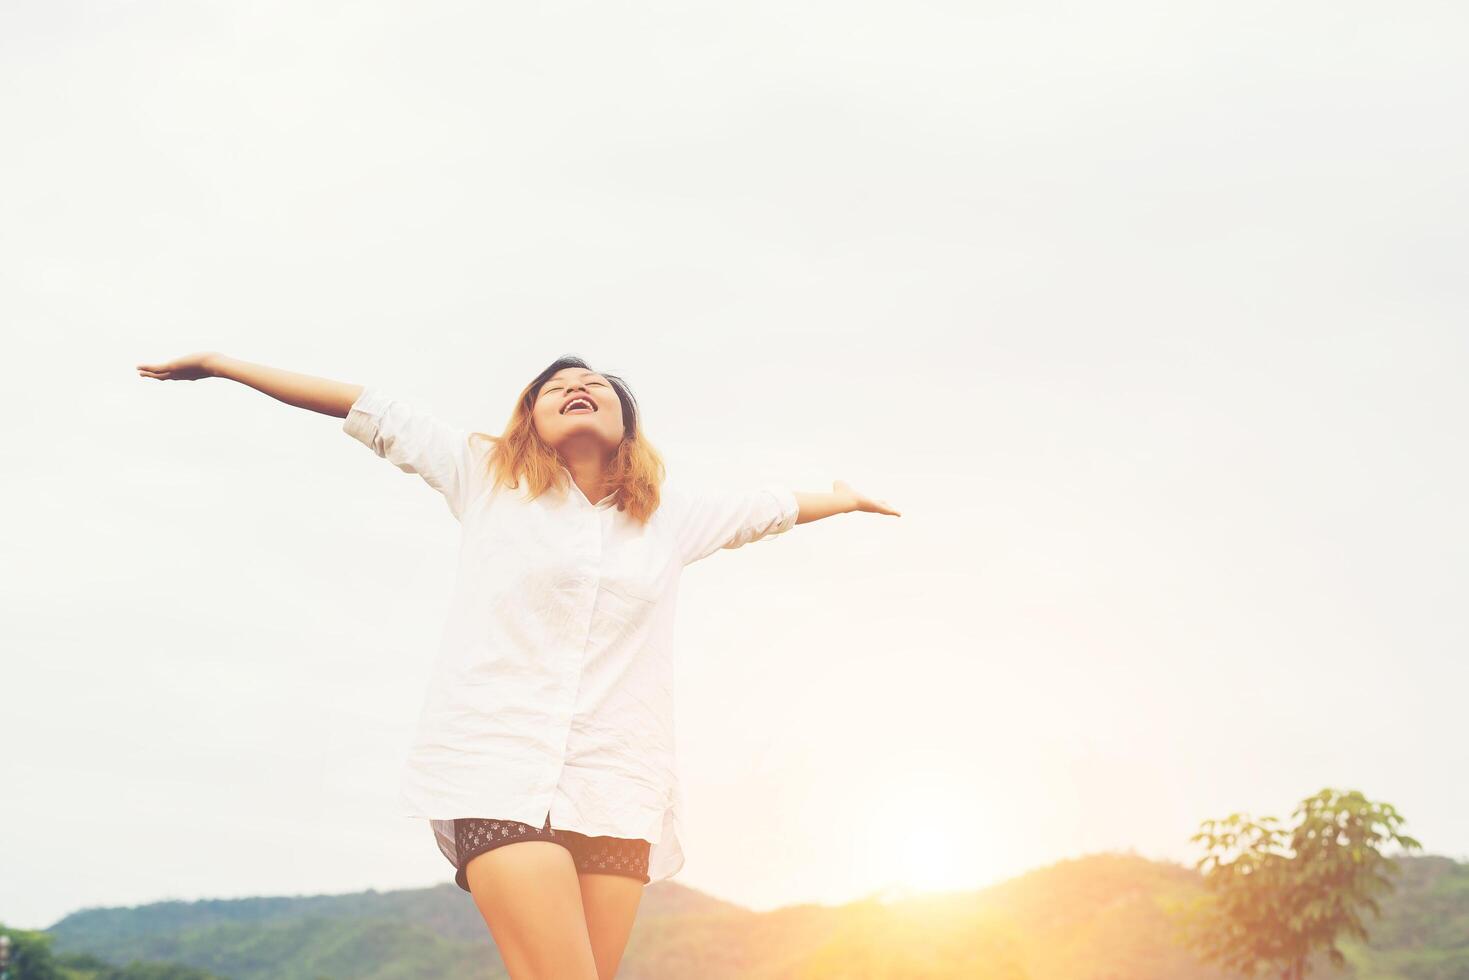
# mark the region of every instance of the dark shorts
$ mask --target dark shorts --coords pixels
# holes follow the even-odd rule
[[[588,836],[574,831],[551,829],[549,815],[539,830],[529,824],[508,820],[460,818],[454,820],[455,851],[458,857],[455,881],[462,890],[469,891],[465,869],[471,858],[506,844],[528,840],[543,840],[561,844],[571,853],[578,872],[613,874],[636,878],[646,885],[650,880],[648,870],[651,845],[649,841],[608,836]]]

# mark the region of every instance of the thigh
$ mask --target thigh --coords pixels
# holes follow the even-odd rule
[[[624,875],[582,871],[578,876],[585,919],[599,978],[609,980],[615,976],[633,927],[644,886],[643,881]]]
[[[472,897],[488,926],[512,980],[561,980],[597,980],[597,968],[589,937],[574,860],[563,844],[547,840],[517,840],[473,856],[464,867]]]
[[[579,874],[580,888],[587,927],[600,979],[607,980],[615,975],[631,933],[644,886],[648,879],[648,865],[651,845],[646,840],[599,836],[589,836],[569,831],[557,831],[558,835],[571,851]]]

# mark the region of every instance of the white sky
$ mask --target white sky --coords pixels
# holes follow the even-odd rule
[[[397,391],[454,420],[498,433],[522,384],[570,351],[632,383],[652,437],[676,473],[821,490],[840,477],[893,502],[905,516],[845,515],[697,564],[685,574],[679,614],[679,751],[688,802],[683,883],[756,908],[850,899],[881,888],[976,887],[1044,863],[1108,847],[1191,861],[1198,821],[1240,810],[1281,816],[1322,786],[1354,788],[1399,807],[1431,852],[1469,856],[1466,460],[1466,13],[1451,3],[908,3],[877,4],[9,3],[0,8],[0,312],[6,336],[0,703],[0,922],[38,929],[85,905],[425,886],[451,879],[426,825],[397,816],[396,785],[448,600],[457,528],[438,496],[315,416],[228,382],[145,382],[132,366],[202,349]]]

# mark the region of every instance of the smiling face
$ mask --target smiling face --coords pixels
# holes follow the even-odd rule
[[[541,439],[564,455],[582,445],[595,448],[605,454],[613,452],[624,437],[621,402],[612,386],[602,374],[582,368],[564,368],[543,384],[535,399],[532,415],[536,430]]]

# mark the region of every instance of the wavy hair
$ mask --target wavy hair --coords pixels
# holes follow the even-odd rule
[[[534,425],[532,411],[543,385],[559,371],[570,366],[595,371],[582,358],[570,355],[557,358],[521,391],[504,432],[499,437],[483,432],[470,432],[470,439],[481,438],[494,443],[486,462],[491,481],[491,492],[500,487],[519,488],[523,478],[531,500],[553,488],[569,492],[569,479],[558,451],[539,437]],[[637,401],[621,376],[597,371],[612,385],[621,403],[625,435],[608,465],[609,484],[616,496],[616,508],[644,524],[660,504],[660,486],[667,475],[663,460],[642,432]]]

